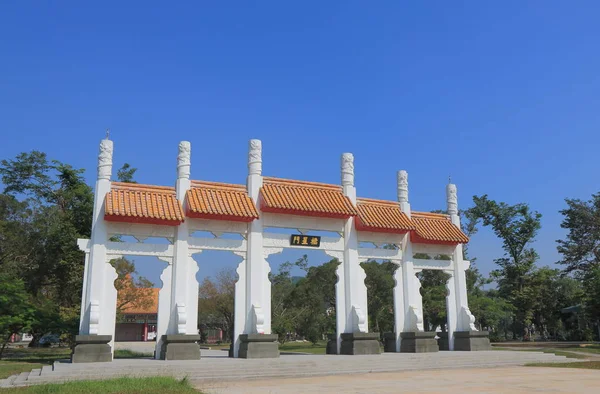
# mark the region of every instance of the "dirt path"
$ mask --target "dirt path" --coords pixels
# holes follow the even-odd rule
[[[490,369],[437,370],[418,372],[377,373],[304,378],[287,378],[226,383],[217,385],[202,385],[196,386],[206,394],[255,394],[278,393],[282,394],[297,393],[409,393],[509,393],[513,394],[538,392],[543,393],[600,393],[600,371],[579,369],[527,367],[507,367]]]

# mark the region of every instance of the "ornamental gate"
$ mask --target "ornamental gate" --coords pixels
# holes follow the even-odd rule
[[[408,174],[399,170],[397,187],[398,201],[386,201],[357,197],[354,181],[354,156],[346,152],[341,158],[341,185],[335,185],[262,176],[262,143],[252,139],[249,144],[247,185],[240,185],[190,180],[191,146],[189,142],[180,142],[177,160],[177,179],[174,187],[111,182],[113,142],[107,139],[101,142],[95,193],[93,225],[91,239],[78,239],[78,246],[86,253],[80,324],[80,330],[72,357],[73,362],[112,361],[117,291],[113,283],[117,276],[109,260],[127,255],[154,256],[168,263],[161,275],[163,286],[159,293],[156,354],[158,359],[200,359],[197,315],[198,299],[197,265],[191,256],[206,250],[231,251],[243,259],[236,269],[234,336],[233,357],[279,357],[277,335],[271,335],[271,285],[268,279],[270,268],[266,258],[287,248],[309,248],[322,251],[338,260],[336,291],[336,340],[332,347],[339,354],[366,354],[379,352],[378,333],[369,333],[365,273],[359,262],[369,259],[388,259],[399,266],[394,275],[394,333],[386,336],[386,351],[404,352],[438,351],[434,335],[423,331],[420,283],[415,275],[422,269],[442,270],[452,275],[447,284],[448,350],[468,350],[490,346],[485,334],[475,330],[473,317],[468,308],[465,273],[470,263],[463,260],[462,245],[469,239],[461,232],[455,185],[446,186],[448,216],[412,211],[408,199]],[[265,232],[264,228],[284,228],[299,229],[295,236]],[[306,236],[310,230],[338,233],[340,238]],[[113,235],[131,235],[139,242],[135,243],[109,241]],[[150,237],[167,238],[170,244],[143,243]],[[222,238],[223,233],[241,234],[240,240]],[[211,233],[214,238],[191,236],[198,231]],[[429,255],[431,259],[415,259],[416,253]],[[436,260],[437,255],[451,256],[449,260]],[[370,243],[373,247],[359,247],[364,243]],[[383,248],[391,243],[395,248]]]

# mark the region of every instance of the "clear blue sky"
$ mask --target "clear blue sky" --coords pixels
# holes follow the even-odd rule
[[[265,175],[339,183],[339,154],[352,151],[356,159],[356,180],[359,196],[389,199],[396,198],[395,171],[408,169],[412,209],[425,210],[445,208],[445,187],[449,174],[458,186],[460,207],[469,207],[473,195],[486,193],[494,199],[511,203],[526,202],[543,214],[543,227],[535,244],[541,256],[540,264],[553,264],[558,258],[554,241],[565,234],[560,226],[564,197],[587,198],[600,189],[598,150],[600,143],[600,4],[594,1],[408,2],[303,1],[299,2],[136,2],[20,1],[0,4],[0,158],[12,158],[19,152],[39,149],[54,158],[85,169],[87,180],[94,182],[98,143],[108,126],[115,143],[115,168],[127,161],[139,169],[138,182],[173,185],[178,141],[192,141],[192,178],[239,183],[245,183],[247,139],[262,138]],[[500,244],[488,230],[473,237],[471,249],[482,272],[493,269],[492,259],[501,256]],[[219,263],[211,262],[206,273],[214,272]]]

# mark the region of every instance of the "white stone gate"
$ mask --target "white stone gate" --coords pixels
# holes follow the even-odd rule
[[[398,202],[358,198],[354,182],[354,156],[346,152],[341,159],[341,185],[335,185],[266,177],[262,176],[262,146],[260,140],[251,140],[249,146],[247,185],[238,185],[190,180],[191,147],[189,142],[180,142],[175,187],[170,187],[111,182],[113,142],[108,139],[101,141],[91,239],[78,239],[79,248],[86,252],[80,330],[72,361],[111,361],[115,326],[116,291],[114,285],[116,273],[109,260],[127,255],[154,256],[168,263],[161,276],[163,284],[159,294],[156,358],[199,358],[197,331],[198,283],[196,279],[197,265],[191,256],[204,250],[230,251],[243,258],[236,271],[239,277],[235,287],[234,357],[275,357],[279,355],[271,331],[271,285],[268,279],[269,267],[266,258],[287,248],[306,248],[312,246],[293,241],[288,235],[265,232],[265,228],[276,227],[298,229],[300,236],[312,230],[338,233],[341,237],[320,237],[318,249],[340,261],[337,271],[336,300],[337,353],[357,354],[375,352],[377,335],[368,335],[367,291],[361,261],[368,259],[385,259],[396,263],[394,297],[395,331],[389,351],[430,351],[437,348],[432,335],[423,334],[420,283],[415,275],[422,269],[437,269],[452,274],[447,286],[448,332],[449,351],[454,349],[458,331],[462,332],[460,348],[477,348],[486,344],[475,331],[474,320],[468,308],[465,273],[470,263],[462,259],[462,244],[469,240],[461,231],[457,207],[456,186],[447,185],[447,215],[413,212],[408,201],[408,174],[404,171],[398,171]],[[139,243],[111,242],[111,236],[132,235]],[[149,237],[167,238],[170,244],[143,243]],[[223,233],[241,234],[240,240],[222,238]],[[192,236],[198,231],[211,233],[214,238]],[[426,253],[431,259],[414,259],[416,253]],[[450,256],[449,260],[435,260],[438,255]],[[374,247],[358,247],[363,242],[371,243]]]

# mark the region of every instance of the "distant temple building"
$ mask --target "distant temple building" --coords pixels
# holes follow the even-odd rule
[[[159,288],[152,288],[152,303],[145,308],[134,305],[129,305],[124,308],[122,318],[116,323],[115,334],[115,340],[120,342],[125,341],[153,341],[156,337],[156,330],[158,311],[158,304]],[[118,294],[118,303],[120,301]]]

